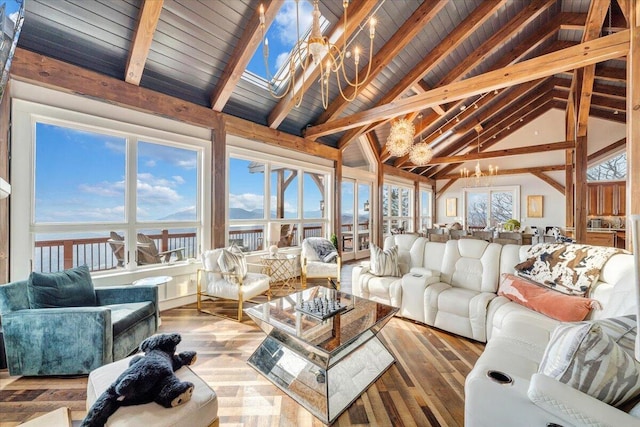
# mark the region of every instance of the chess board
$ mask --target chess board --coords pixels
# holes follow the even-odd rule
[[[324,320],[344,311],[349,307],[345,305],[338,300],[331,299],[324,297],[316,297],[316,298],[303,302],[295,307],[296,310],[320,320]]]

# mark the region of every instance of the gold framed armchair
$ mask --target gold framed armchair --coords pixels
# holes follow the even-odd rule
[[[307,279],[327,279],[330,283],[331,279],[335,279],[336,289],[340,289],[341,258],[337,251],[331,242],[327,239],[319,237],[307,237],[302,243],[300,260],[301,262],[301,287],[306,290],[307,283]]]
[[[267,274],[247,272],[243,275],[239,269],[228,269],[222,270],[219,260],[225,249],[219,248],[213,250],[205,251],[202,255],[202,262],[203,268],[197,270],[197,310],[209,314],[227,318],[238,321],[242,321],[243,303],[265,292],[270,300],[270,278]],[[202,302],[205,298],[237,301],[237,318],[225,315],[219,312],[203,309]]]

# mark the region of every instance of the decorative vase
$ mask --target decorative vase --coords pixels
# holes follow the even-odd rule
[[[278,251],[278,246],[276,245],[271,245],[269,248],[269,252],[271,256],[276,256],[276,255]]]

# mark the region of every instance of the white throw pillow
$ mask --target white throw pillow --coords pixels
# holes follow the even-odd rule
[[[401,276],[398,264],[398,247],[394,245],[391,249],[383,250],[374,244],[370,244],[370,272],[375,275],[380,276],[390,276],[399,277]]]
[[[235,283],[239,283],[239,278],[245,279],[248,271],[247,263],[244,254],[236,248],[231,247],[228,249],[222,249],[218,258],[218,264],[222,273],[233,274],[236,276],[226,276],[227,279]]]
[[[624,316],[588,322],[563,323],[557,326],[552,335],[546,349],[538,372],[553,378],[609,404],[619,406],[640,392],[640,365],[633,356],[634,343],[637,330],[635,316]]]

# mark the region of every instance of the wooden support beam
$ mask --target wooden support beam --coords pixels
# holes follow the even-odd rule
[[[507,2],[504,0],[488,0],[484,1],[437,46],[428,54],[408,73],[388,91],[376,105],[378,106],[390,103],[404,94],[419,82],[444,58],[445,58],[457,48],[472,34],[479,28]],[[331,106],[319,117],[315,124],[325,123],[337,117]],[[341,139],[341,145],[347,145],[360,134],[359,130],[355,129],[347,132]],[[435,104],[432,108],[441,104]]]
[[[227,132],[225,126],[225,118],[217,114],[212,134],[212,155],[211,159],[212,187],[212,193],[210,199],[212,212],[211,219],[211,240],[212,248],[218,248],[227,246],[225,235],[226,231],[226,202],[227,198],[226,191],[226,149],[227,143],[226,138]]]
[[[463,155],[443,157],[434,157],[429,164],[438,164],[461,163],[477,160],[489,159],[535,153],[559,150],[563,150],[575,147],[575,141],[563,141],[551,143],[505,149],[488,152],[473,152]]]
[[[333,160],[338,158],[338,150],[334,148],[250,122],[233,116],[229,116],[195,104],[138,86],[130,85],[123,81],[20,48],[16,48],[11,71],[12,78],[65,92],[97,99],[127,108],[168,118],[211,129],[221,115],[225,117],[227,130],[232,134],[305,153]]]
[[[545,174],[541,172],[531,171],[532,174],[551,186],[552,187],[564,195],[565,193],[565,186],[562,185]]]
[[[138,19],[138,23],[135,30],[131,47],[129,51],[125,75],[125,82],[139,86],[152,41],[163,6],[164,0],[143,0],[140,9]]]
[[[452,186],[459,178],[459,176],[458,176],[451,178],[448,182],[444,184],[442,188],[437,193],[435,196],[436,200],[441,194],[444,194],[448,188]]]
[[[631,37],[629,53],[627,59],[627,113],[628,117],[627,126],[627,142],[626,146],[627,162],[627,179],[626,183],[627,189],[626,199],[627,215],[640,214],[640,0],[628,0],[627,12],[626,16],[629,22]],[[627,249],[631,249],[631,239],[626,239]]]
[[[313,126],[307,129],[306,136],[312,139],[405,114],[418,110],[484,93],[549,76],[567,70],[620,57],[628,52],[629,42],[629,29],[575,46],[528,60],[445,86],[437,88],[420,95],[416,95],[396,101],[391,104],[383,105],[323,124]]]
[[[500,168],[499,173],[500,176],[505,175],[519,175],[531,173],[541,173],[553,171],[560,171],[565,169],[565,165],[554,165],[550,166],[531,167],[523,168],[501,169]],[[446,174],[448,175],[439,176],[436,180],[456,179],[460,178],[460,174]]]
[[[587,194],[587,186],[585,185],[587,181],[587,136],[577,136],[575,147],[575,220],[574,224],[575,230],[575,236],[577,243],[586,243],[587,217],[587,210],[586,206]]]
[[[262,31],[260,23],[260,13],[257,7],[248,22],[242,35],[223,71],[210,98],[211,108],[216,111],[222,111],[227,102],[259,45],[262,39]],[[284,0],[265,0],[260,4],[264,7],[265,25],[265,31],[269,28],[279,10],[284,2]]]
[[[615,151],[622,149],[626,147],[626,137],[625,137],[591,154],[587,158],[589,164],[600,159],[606,156]]]
[[[398,177],[414,181],[425,183],[429,185],[435,185],[435,181],[431,179],[399,169],[389,165],[383,164],[383,172],[385,175],[389,175]]]
[[[270,113],[267,120],[269,127],[276,129],[298,103],[300,98],[309,87],[317,82],[321,72],[320,66],[310,66],[297,77],[295,81],[295,87],[291,88],[290,93],[279,100],[279,101]],[[343,48],[345,40],[349,40],[358,30],[368,14],[372,12],[376,6],[376,2],[365,0],[355,0],[350,3],[347,10],[348,21],[346,31],[344,25],[344,19],[339,20],[328,33],[328,38],[330,42],[339,48]],[[321,63],[325,62],[327,58],[325,55]],[[365,63],[364,70],[365,74],[367,65]],[[373,79],[374,75],[370,75],[369,79]]]
[[[381,152],[380,145],[376,136],[374,132],[370,132],[364,135],[375,157],[377,162],[381,161],[380,160]]]

